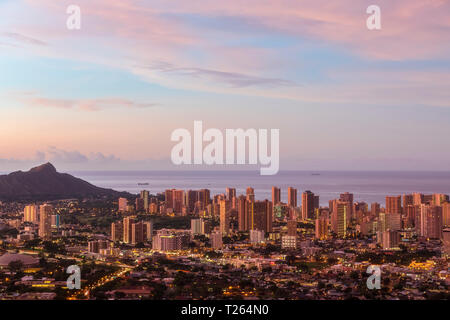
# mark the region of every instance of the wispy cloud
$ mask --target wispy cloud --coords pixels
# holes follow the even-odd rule
[[[25,92],[21,93],[15,93],[15,96],[22,100],[25,105],[32,107],[52,108],[65,109],[76,109],[84,111],[98,111],[113,108],[133,108],[140,109],[154,107],[159,105],[155,103],[141,102],[130,100],[131,99],[113,97],[109,98],[87,99],[64,99],[43,97],[31,92]]]
[[[176,76],[184,76],[194,78],[199,78],[204,80],[227,84],[235,88],[241,88],[254,86],[259,87],[276,87],[293,86],[297,85],[293,81],[276,78],[267,78],[238,73],[207,69],[195,67],[177,67],[167,62],[161,62],[161,61],[142,68],[157,71]]]
[[[21,158],[4,158],[0,157],[0,163],[2,166],[2,170],[26,170],[28,167],[38,165],[47,162],[52,162],[55,166],[65,168],[76,167],[80,167],[82,168],[87,166],[101,168],[104,166],[112,165],[119,166],[122,160],[114,155],[106,155],[100,152],[95,152],[86,154],[76,150],[66,150],[54,146],[50,146],[45,150],[36,151],[34,156]]]
[[[54,146],[50,146],[47,151],[38,151],[38,154],[43,155],[46,160],[60,164],[71,164],[88,163],[86,162],[97,164],[114,162],[115,163],[120,161],[120,159],[114,155],[105,155],[101,152],[97,152],[88,154],[84,154],[79,151],[75,150],[70,151],[58,148]]]
[[[0,35],[2,37],[7,38],[16,42],[24,44],[28,44],[40,46],[46,46],[49,44],[44,41],[28,36],[19,33],[13,32],[2,32]],[[10,44],[13,45],[15,44]]]
[[[331,101],[335,93],[320,83],[321,68],[325,65],[334,64],[342,70],[336,70],[334,83],[338,83],[337,91],[357,92],[353,82],[342,81],[339,77],[351,69],[355,63],[369,63],[373,61],[413,61],[431,59],[442,59],[447,62],[450,52],[450,24],[448,17],[450,2],[443,0],[401,0],[397,1],[379,0],[378,4],[382,11],[382,30],[368,31],[365,24],[367,3],[350,0],[331,2],[327,0],[307,1],[282,0],[278,1],[240,0],[213,2],[206,0],[180,2],[175,6],[168,5],[167,1],[153,0],[151,4],[142,1],[126,0],[118,2],[105,0],[92,1],[80,0],[83,16],[89,18],[78,33],[70,33],[59,25],[52,24],[65,8],[65,4],[49,0],[24,2],[32,9],[45,10],[49,23],[44,24],[34,21],[27,25],[20,23],[12,26],[17,33],[39,35],[52,43],[51,50],[34,48],[35,52],[53,57],[97,63],[131,72],[150,82],[167,87],[205,92],[227,93],[294,99],[307,102],[320,100],[324,97]],[[328,52],[305,57],[301,55],[307,47],[317,45],[320,51],[325,47]],[[354,62],[341,65],[333,61],[335,52],[343,53]],[[88,110],[97,110],[99,101],[87,101],[79,106]],[[49,101],[49,104],[67,108],[73,101]],[[288,39],[289,44],[279,46],[280,39]],[[317,71],[305,72],[311,66],[317,66]],[[298,92],[299,83],[306,88],[305,92]],[[403,105],[412,103],[405,98]],[[153,61],[167,61],[159,64]],[[312,81],[315,87],[308,86]]]

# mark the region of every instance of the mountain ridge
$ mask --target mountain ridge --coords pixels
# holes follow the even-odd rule
[[[59,173],[51,163],[46,163],[32,168],[28,171],[16,171],[6,175],[0,175],[0,199],[9,200],[42,199],[48,200],[66,198],[95,197],[109,197],[125,195],[129,195],[128,193],[115,191],[116,190],[98,187],[86,181],[66,173]]]

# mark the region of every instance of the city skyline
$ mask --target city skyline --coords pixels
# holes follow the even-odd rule
[[[162,1],[79,1],[82,22],[80,30],[67,30],[66,25],[68,1],[0,1],[0,10],[6,13],[0,23],[0,117],[7,120],[1,128],[0,159],[3,171],[14,171],[50,160],[63,170],[153,170],[172,169],[170,133],[177,128],[192,128],[193,121],[202,120],[206,128],[280,128],[280,170],[450,170],[450,151],[444,147],[450,134],[449,80],[450,55],[448,19],[449,3],[444,1],[377,1],[381,9],[382,30],[367,30],[367,3],[350,1],[331,2],[279,1],[244,5],[240,0],[217,4],[204,1],[170,7]]]
[[[299,195],[296,188],[289,188],[289,202],[278,202],[278,187],[273,186],[273,200],[256,200],[254,187],[247,187],[245,193],[238,193],[234,187],[227,187],[222,194],[212,194],[209,189],[191,190],[167,189],[164,194],[151,194],[146,190],[114,199],[110,197],[56,200],[40,200],[28,205],[14,201],[0,202],[3,247],[0,251],[0,285],[3,289],[0,295],[5,300],[95,300],[200,299],[226,300],[230,299],[297,300],[423,300],[448,299],[448,273],[450,210],[450,195],[411,193],[396,197],[386,196],[385,204],[354,201],[353,193],[343,191],[325,207],[319,206],[318,195],[307,190]],[[64,281],[67,264],[79,273]],[[380,282],[370,282],[370,273],[377,269]],[[86,223],[86,217],[95,217],[95,223]],[[12,248],[28,248],[19,252]],[[249,275],[241,277],[244,270]]]
[[[16,172],[0,178],[0,300],[226,300],[230,299],[299,300],[448,300],[450,239],[450,192],[417,192],[409,183],[398,193],[389,192],[389,184],[381,183],[382,201],[373,201],[369,193],[349,191],[344,183],[332,184],[332,193],[322,193],[317,184],[310,190],[294,184],[277,184],[273,176],[264,176],[272,184],[264,185],[242,175],[241,183],[231,176],[229,180],[213,178],[199,179],[201,175],[192,173],[198,183],[180,188],[179,177],[171,180],[164,176],[156,183],[164,192],[155,192],[149,183],[137,183],[139,192],[121,192],[97,186],[66,173],[59,173],[52,164],[47,163],[26,172]],[[368,177],[362,179],[369,187],[373,181]],[[310,174],[313,180],[322,177]]]

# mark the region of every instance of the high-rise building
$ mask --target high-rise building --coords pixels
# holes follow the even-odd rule
[[[197,235],[201,234],[201,224],[202,220],[201,218],[199,219],[191,219],[191,234],[193,235]]]
[[[447,227],[449,227],[450,225],[450,202],[447,202],[442,204],[443,225]]]
[[[226,200],[226,198],[225,194],[217,194],[213,196],[213,203],[215,203],[219,204],[221,202],[219,201]]]
[[[210,198],[210,190],[208,189],[202,189],[198,191],[198,202],[199,200],[202,206],[202,209],[206,208],[211,201]]]
[[[443,248],[442,252],[445,257],[450,257],[450,228],[447,228],[443,230]]]
[[[149,213],[153,213],[154,214],[159,212],[158,208],[159,208],[157,203],[150,203],[149,208]]]
[[[340,195],[340,200],[346,202],[351,202],[349,203],[353,204],[354,195],[352,193],[346,192],[341,194]]]
[[[38,223],[38,209],[37,205],[26,205],[24,209],[24,222],[27,222]]]
[[[191,234],[194,235],[198,235],[205,234],[204,231],[205,230],[204,223],[205,222],[203,218],[198,218],[200,219],[191,219]]]
[[[220,232],[224,235],[228,235],[230,231],[230,221],[231,223],[230,216],[230,204],[231,203],[226,200],[220,200],[219,204],[220,206]]]
[[[273,206],[274,206],[278,205],[281,201],[281,189],[277,187],[273,186],[272,189],[272,200]]]
[[[135,208],[137,212],[144,211],[144,199],[140,198],[136,198],[135,201]]]
[[[125,198],[122,197],[118,199],[118,210],[122,212],[126,212],[127,210],[128,202],[129,201]]]
[[[380,212],[380,204],[376,202],[375,202],[371,204],[371,212],[370,212],[372,217],[378,217],[378,215]]]
[[[332,204],[332,208],[329,208],[332,210],[331,215],[331,224],[333,232],[340,238],[344,238],[347,234],[347,230],[348,222],[349,221],[348,216],[351,211],[351,203],[348,201],[339,200],[335,200],[331,202]]]
[[[249,201],[255,201],[255,196],[254,189],[251,187],[247,187],[246,192],[246,199]]]
[[[184,205],[184,190],[173,190],[173,203],[172,207],[174,212],[177,213],[181,213]]]
[[[318,239],[323,240],[328,238],[328,219],[323,217],[320,217],[315,220],[315,238]]]
[[[288,219],[293,220],[297,220],[301,219],[301,208],[297,207],[290,207],[289,205],[288,210],[287,220]]]
[[[222,235],[221,232],[217,231],[210,234],[211,247],[214,249],[221,249],[223,245],[222,239]]]
[[[402,225],[401,214],[395,213],[389,213],[381,212],[379,213],[378,222],[378,231],[383,232],[389,230],[393,230],[397,231],[402,229]]]
[[[40,206],[39,233],[39,237],[42,238],[47,239],[51,237],[51,214],[53,210],[52,206],[48,204],[44,204]]]
[[[166,190],[165,191],[165,200],[166,208],[168,209],[172,209],[173,207],[173,190],[175,189],[168,189]]]
[[[231,202],[234,197],[235,199],[236,195],[236,190],[235,188],[231,188],[227,187],[226,190],[226,199]]]
[[[284,221],[289,214],[289,208],[286,204],[280,203],[277,205],[273,206],[273,215],[274,219],[280,221]]]
[[[400,235],[398,231],[392,230],[385,230],[387,231],[377,233],[377,242],[381,244],[383,249],[385,250],[397,248],[400,241]]]
[[[262,230],[266,232],[272,232],[272,203],[266,199],[267,200],[261,201],[251,201],[248,203],[249,207],[248,206],[248,211],[249,219],[248,217],[249,225],[249,230]]]
[[[144,234],[144,240],[146,241],[150,241],[152,239],[153,233],[153,223],[149,221],[145,221],[147,222],[143,222]]]
[[[282,238],[281,244],[283,249],[296,249],[298,246],[298,241],[296,236],[283,235]]]
[[[386,196],[386,213],[390,214],[393,213],[401,214],[402,212],[401,200],[401,196]]]
[[[250,242],[253,244],[264,242],[265,238],[265,232],[262,230],[250,230]]]
[[[424,195],[420,193],[413,193],[413,205],[419,205],[419,206],[424,203]]]
[[[425,204],[420,205],[420,211],[419,218],[416,225],[417,230],[420,236],[427,238],[442,239],[442,207]]]
[[[227,186],[226,191],[226,201],[227,199],[230,203],[231,210],[232,209],[237,209],[236,188],[228,188]]]
[[[292,236],[297,236],[297,221],[295,220],[288,220],[287,223],[287,235]]]
[[[99,253],[99,242],[97,241],[89,241],[88,244],[88,252],[93,253]]]
[[[433,205],[433,199],[434,199],[432,194],[428,194],[430,195],[423,195],[423,202],[424,204],[428,204]]]
[[[192,219],[191,222],[191,234],[194,235],[204,235],[209,233],[210,231],[210,222],[202,218],[198,218],[200,219]]]
[[[166,229],[161,229],[163,230],[158,230],[157,234],[153,237],[152,246],[153,250],[163,251],[167,251],[182,250],[188,243],[190,239],[190,234],[182,232],[180,233],[174,233]]]
[[[256,201],[240,196],[237,200],[237,209],[238,227],[240,231],[261,230],[265,232],[272,232],[273,218],[273,213],[272,202],[268,201],[267,199],[263,201]]]
[[[318,202],[318,197],[316,201],[316,195],[310,191],[308,190],[302,193],[302,220],[314,219],[315,217],[315,209],[318,208],[317,203],[315,202]]]
[[[316,209],[320,208],[320,199],[319,195],[315,195],[314,198],[314,206],[316,212]]]
[[[59,228],[60,226],[60,215],[58,214],[55,214],[51,215],[51,227],[54,228]]]
[[[151,222],[147,222],[139,221],[141,222],[132,223],[131,234],[131,244],[135,245],[139,243],[143,243],[144,241],[148,241],[151,237],[152,230],[152,226]]]
[[[449,196],[445,194],[437,194],[437,193],[432,195],[432,204],[435,205],[440,206],[444,203],[448,202],[449,200]]]
[[[116,222],[113,222],[111,225],[111,240],[114,242],[119,241],[123,241],[123,232],[124,228],[123,227],[123,223],[120,221]]]
[[[348,225],[350,221],[353,216],[353,204],[354,196],[353,194],[348,192],[345,192],[341,194],[339,200],[343,202],[347,203],[346,215],[347,223],[346,221],[347,225]]]
[[[135,222],[137,223],[132,223],[131,228],[132,226],[131,237],[131,244],[135,245],[138,243],[143,243],[144,239],[144,232],[143,223],[141,222]]]
[[[403,197],[403,208],[405,208],[410,205],[414,205],[414,195],[412,194],[404,194]]]
[[[198,191],[192,190],[187,190],[185,194],[185,204],[188,212],[190,213],[194,212],[195,206],[195,204],[198,200]]]
[[[366,216],[368,211],[368,207],[367,203],[363,202],[354,202],[352,212],[353,215],[352,218],[357,219],[355,220],[359,223],[362,219],[362,218]]]
[[[165,191],[165,199],[166,207],[167,209],[171,209],[175,213],[182,213],[183,209],[185,205],[185,200],[184,190],[170,189],[169,189]]]
[[[402,229],[401,216],[401,214],[397,213],[390,213],[392,214],[387,214],[385,215],[386,223],[386,228],[395,231],[397,231]]]
[[[385,212],[380,212],[378,217],[377,230],[377,231],[382,232],[386,231],[388,228],[387,220]]]
[[[248,202],[245,196],[241,195],[237,200],[238,218],[238,230],[241,231],[245,231],[249,230],[249,224],[248,217],[249,219],[248,210]]]
[[[140,198],[143,199],[143,206],[145,211],[148,212],[149,208],[149,191],[145,190],[142,190],[140,193]]]
[[[123,218],[123,242],[126,243],[132,243],[132,226],[135,221],[133,217],[127,217]]]
[[[295,207],[297,207],[297,189],[292,187],[288,187],[288,206]]]
[[[403,208],[404,218],[404,228],[413,228],[415,225],[416,217],[419,213],[420,206],[412,205],[407,205],[407,206]]]

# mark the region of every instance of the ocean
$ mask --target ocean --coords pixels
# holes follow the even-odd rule
[[[309,190],[320,196],[320,205],[327,206],[329,200],[339,197],[340,193],[349,192],[354,194],[354,201],[377,202],[384,205],[386,195],[399,195],[416,192],[427,194],[438,193],[450,194],[450,172],[364,171],[284,171],[272,176],[261,176],[258,171],[75,171],[70,173],[97,186],[138,194],[142,190],[149,190],[152,195],[171,188],[188,190],[206,188],[211,190],[211,195],[225,193],[226,187],[235,187],[237,194],[244,194],[248,186],[254,187],[256,200],[271,199],[271,187],[276,186],[281,188],[282,201],[287,201],[287,188],[291,186],[298,189],[299,199],[302,191]],[[137,185],[140,183],[148,183],[148,185]]]

